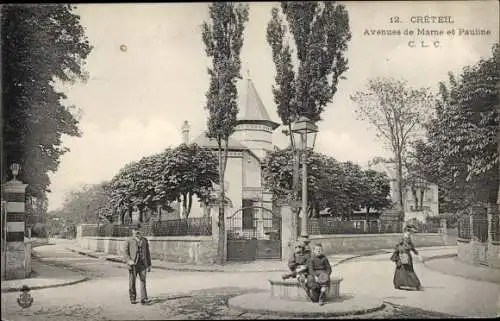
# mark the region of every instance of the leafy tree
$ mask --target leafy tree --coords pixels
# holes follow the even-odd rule
[[[35,5],[8,4],[1,7],[1,17],[2,41],[1,47],[2,63],[2,143],[2,177],[10,175],[8,168],[14,162],[21,164],[22,168],[19,178],[28,184],[28,193],[37,197],[44,197],[50,183],[48,172],[56,172],[61,156],[69,150],[62,145],[61,135],[79,136],[78,119],[74,107],[65,105],[65,95],[54,88],[55,81],[72,82],[85,79],[84,62],[92,48],[87,40],[78,15],[74,14],[73,6],[65,4]]]
[[[372,209],[381,210],[390,204],[388,197],[390,190],[389,180],[385,174],[370,170],[364,171],[357,165],[350,162],[341,163],[330,157],[309,151],[308,162],[308,215],[317,217],[322,210],[331,215],[338,215],[348,219],[353,211],[365,207],[368,211]],[[265,187],[272,191],[274,199],[291,199],[293,195],[293,167],[291,163],[293,152],[290,147],[282,150],[276,149],[273,153],[269,153],[263,161],[263,177]]]
[[[202,38],[205,45],[207,56],[212,59],[212,67],[207,69],[210,77],[210,85],[206,95],[207,99],[206,108],[209,112],[207,136],[216,140],[218,145],[220,202],[218,223],[219,229],[219,240],[218,249],[219,263],[224,263],[224,241],[225,235],[224,204],[225,200],[224,181],[224,175],[226,167],[228,154],[228,140],[236,127],[238,109],[237,102],[237,91],[236,82],[240,75],[240,69],[241,65],[240,54],[243,43],[243,33],[245,24],[248,20],[248,4],[236,4],[228,2],[217,2],[210,5],[209,10],[211,23],[203,22]]]
[[[360,199],[360,203],[361,207],[365,209],[368,215],[371,209],[376,210],[376,211],[384,209],[392,205],[391,201],[388,197],[390,194],[390,187],[389,180],[386,174],[372,170],[368,169],[368,170],[363,171],[362,186],[362,191]]]
[[[498,132],[499,114],[498,109],[499,69],[499,47],[497,43],[492,49],[492,56],[481,60],[475,65],[465,67],[458,78],[450,73],[448,84],[440,83],[440,96],[435,105],[435,117],[428,122],[427,129],[427,142],[422,141],[417,144],[417,153],[423,160],[425,172],[428,178],[434,180],[439,184],[446,207],[445,212],[459,211],[474,205],[487,204],[491,211],[498,199],[498,189],[499,183],[498,172]]]
[[[378,78],[369,80],[366,91],[357,91],[351,98],[358,106],[357,114],[360,119],[367,120],[377,131],[377,136],[387,143],[393,154],[396,162],[397,202],[400,212],[400,220],[404,222],[404,189],[405,191],[403,172],[405,161],[409,147],[416,134],[422,129],[422,126],[433,102],[433,98],[428,89],[424,88],[418,89],[414,89],[408,86],[406,81],[389,78]]]
[[[89,223],[94,223],[104,219],[112,220],[112,212],[109,206],[110,201],[105,191],[106,182],[93,185],[83,185],[78,188],[71,191],[67,194],[62,206],[59,210],[53,211],[53,215],[64,219],[72,224]]]
[[[351,38],[348,15],[343,5],[332,2],[320,1],[302,2],[288,1],[281,3],[281,9],[273,8],[271,12],[272,16],[267,28],[267,41],[272,50],[272,57],[276,69],[275,84],[273,88],[274,100],[283,125],[287,126],[291,145],[294,152],[293,183],[294,199],[299,199],[299,155],[291,131],[291,123],[300,116],[306,116],[315,121],[321,120],[320,116],[324,109],[332,100],[337,88],[338,80],[347,69],[347,60],[343,55]],[[297,52],[294,56],[289,41],[293,41]]]
[[[182,202],[184,217],[187,218],[191,210],[193,196],[196,195],[199,200],[205,204],[210,200],[213,189],[213,183],[218,182],[219,176],[217,167],[218,163],[217,157],[210,151],[202,148],[195,144],[187,145],[183,144],[173,150],[169,158],[167,171],[172,181],[176,182],[176,194],[180,197],[179,201]]]
[[[113,178],[108,185],[108,189],[111,196],[113,207],[119,214],[121,223],[123,223],[125,214],[128,213],[130,221],[132,218],[133,207],[137,207],[139,211],[139,221],[143,221],[143,215],[145,210],[155,211],[160,206],[165,209],[169,209],[168,204],[177,199],[176,185],[177,181],[170,174],[168,164],[173,150],[167,149],[161,153],[156,154],[143,158],[137,162],[130,163],[123,167]]]

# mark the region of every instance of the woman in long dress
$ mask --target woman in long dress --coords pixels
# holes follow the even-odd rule
[[[413,264],[413,260],[411,252],[418,256],[418,252],[415,248],[411,239],[410,231],[407,229],[404,234],[402,240],[397,244],[393,253],[391,259],[396,265],[393,282],[395,288],[400,289],[404,287],[409,288],[415,289],[419,291],[422,290],[421,282],[414,271]]]

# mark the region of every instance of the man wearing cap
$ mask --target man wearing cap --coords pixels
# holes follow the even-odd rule
[[[140,225],[135,223],[132,227],[132,237],[129,238],[126,243],[124,252],[126,261],[129,269],[129,293],[131,304],[136,304],[136,278],[138,274],[140,281],[141,304],[147,304],[148,298],[146,288],[146,274],[151,271],[151,258],[149,248],[148,240],[141,235],[140,230]]]

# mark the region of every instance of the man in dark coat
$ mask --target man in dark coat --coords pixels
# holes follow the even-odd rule
[[[125,255],[125,259],[128,265],[129,273],[129,295],[131,304],[136,304],[136,278],[138,274],[140,281],[141,304],[147,304],[148,298],[146,288],[146,274],[151,271],[151,259],[148,240],[142,236],[141,236],[139,223],[132,226],[132,236],[126,242],[124,251]]]

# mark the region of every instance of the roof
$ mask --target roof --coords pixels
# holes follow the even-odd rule
[[[238,104],[240,108],[238,115],[238,123],[261,123],[265,124],[269,126],[273,129],[276,129],[279,125],[279,123],[272,121],[270,117],[254,85],[251,79],[247,78],[240,87],[238,91],[239,93],[239,100]]]

